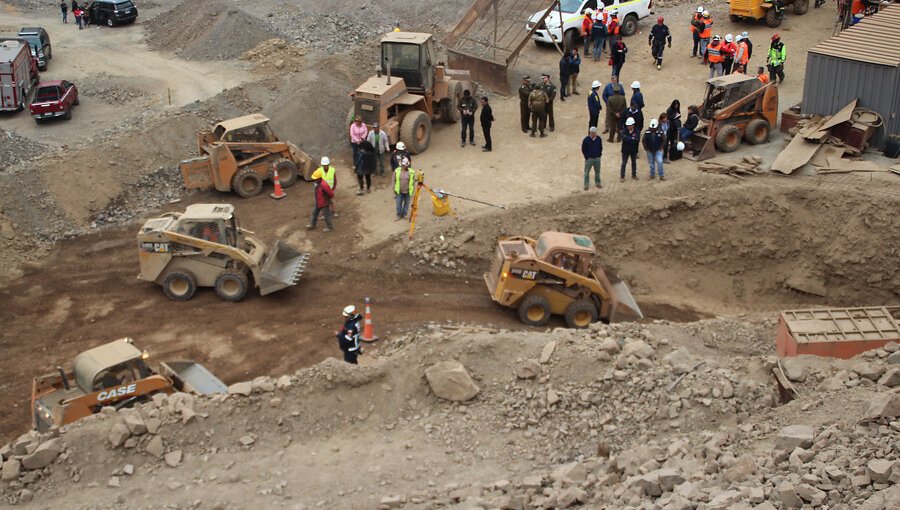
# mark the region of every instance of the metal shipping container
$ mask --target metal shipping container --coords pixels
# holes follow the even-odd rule
[[[886,5],[877,14],[865,18],[858,24],[810,49],[807,56],[806,74],[801,109],[804,114],[832,115],[856,98],[860,106],[881,114],[884,126],[876,130],[870,142],[871,147],[882,149],[889,134],[900,134],[900,5]]]

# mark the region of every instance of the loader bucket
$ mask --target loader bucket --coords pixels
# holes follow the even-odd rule
[[[614,308],[610,311],[609,320],[610,323],[619,322],[627,322],[636,321],[642,319],[643,315],[628,287],[624,281],[620,281],[617,283],[613,284],[610,290],[613,300]]]
[[[207,369],[202,365],[193,361],[171,361],[160,363],[161,372],[172,379],[175,383],[176,389],[184,392],[205,395],[220,393],[227,393],[227,386]]]
[[[472,80],[476,82],[481,86],[502,95],[509,96],[511,93],[508,78],[508,66],[499,62],[466,54],[467,53],[447,48],[448,60],[448,66],[453,69],[463,69],[468,70]]]
[[[714,137],[703,133],[694,133],[688,141],[683,154],[685,158],[694,161],[703,161],[712,158],[716,155],[716,151]]]
[[[268,253],[257,276],[257,283],[263,296],[296,284],[301,275],[305,269],[308,260],[309,254],[299,252],[277,240],[274,250]]]

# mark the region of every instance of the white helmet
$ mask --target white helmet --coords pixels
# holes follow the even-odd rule
[[[649,121],[649,127],[652,128],[657,128],[659,124],[657,119],[654,118]]]
[[[330,164],[330,160],[327,156],[323,156],[320,161],[320,164],[324,166],[324,165],[328,165]]]
[[[631,88],[635,89],[640,87],[641,86],[639,81],[635,81],[631,84]]]
[[[733,41],[733,37],[732,34],[726,34],[725,39],[726,42],[730,43]]]
[[[676,145],[676,149],[679,151],[683,151],[685,149],[685,145],[683,142],[679,141]]]
[[[627,126],[631,126],[635,124],[635,121],[633,117],[629,117],[625,122],[626,127]]]
[[[410,162],[408,158],[403,158],[400,163],[401,163],[401,166],[409,166]]]
[[[617,10],[613,9],[614,10],[610,10],[609,13],[610,16],[617,16],[618,12]]]
[[[736,35],[735,38],[735,42],[739,42],[744,38],[740,35]]]
[[[704,11],[703,7],[702,6],[698,6],[697,8],[697,12],[699,13],[703,13]]]
[[[704,10],[702,13],[703,16],[705,17],[709,17],[710,15],[709,11],[708,10]]]
[[[748,39],[749,37],[749,33],[745,31],[743,33],[742,31],[741,38],[744,39]]]
[[[589,15],[593,14],[594,10],[590,8],[586,8],[584,12],[585,14]]]
[[[601,82],[597,80],[594,80],[591,85],[592,89],[594,88],[598,88],[601,86]]]
[[[396,144],[396,149],[399,150],[405,150],[405,144],[401,141]]]
[[[356,309],[354,305],[349,305],[344,308],[342,312],[343,316],[348,317],[352,316],[356,314]]]

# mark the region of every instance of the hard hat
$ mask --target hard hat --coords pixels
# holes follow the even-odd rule
[[[663,16],[659,16],[657,21],[659,25],[664,23],[664,18]]]
[[[772,36],[772,41],[776,41],[780,40],[780,35],[777,33]]]
[[[709,11],[705,10],[704,10],[702,14],[704,18],[705,17],[709,17],[710,15]]]
[[[698,6],[697,8],[697,12],[699,13],[703,13],[704,11],[703,7],[702,6]]]
[[[741,38],[744,39],[748,39],[749,37],[749,33],[745,31],[741,33]]]
[[[676,145],[676,149],[679,151],[683,151],[685,149],[685,145],[683,142],[679,141]]]
[[[640,86],[641,86],[639,81],[635,81],[631,84],[631,88],[640,88]]]
[[[594,88],[598,88],[601,86],[601,82],[597,80],[594,80],[591,85],[592,89]]]
[[[633,117],[629,117],[625,122],[626,127],[627,126],[631,126],[635,124],[635,121]]]
[[[735,42],[739,42],[744,38],[740,35],[736,35],[738,36],[735,36]]]
[[[320,164],[324,166],[324,165],[328,165],[330,164],[330,160],[327,156],[323,156],[320,161]]]
[[[592,126],[589,128],[589,132],[592,133],[596,133],[598,131],[596,126]]]
[[[652,128],[657,128],[659,124],[657,119],[654,118],[649,121],[649,127]]]
[[[586,9],[585,9],[584,13],[589,15],[594,13],[593,9],[589,8],[588,8]]]
[[[720,41],[721,39],[722,38],[718,35],[715,35],[712,40],[715,41]]]
[[[396,149],[401,150],[405,150],[405,144],[401,141],[396,144]]]
[[[349,317],[356,314],[356,309],[354,305],[347,305],[343,310],[343,316],[348,317]]]
[[[609,13],[611,16],[617,16],[617,10],[613,10],[609,11]]]
[[[410,162],[408,158],[403,158],[400,163],[401,163],[401,166],[407,166],[411,163]]]
[[[725,39],[726,42],[730,42],[729,43],[733,41],[733,37],[732,34],[726,34]]]
[[[323,177],[324,173],[320,170],[319,169],[315,170],[311,176],[312,180],[324,178]]]

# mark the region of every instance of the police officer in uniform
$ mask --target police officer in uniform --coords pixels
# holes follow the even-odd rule
[[[520,114],[521,128],[523,133],[527,133],[529,130],[529,120],[530,114],[529,101],[529,97],[534,88],[530,80],[530,76],[525,76],[521,85],[518,90],[520,101]]]
[[[360,329],[360,322],[362,318],[358,313],[354,305],[348,305],[343,310],[343,315],[345,318],[345,322],[341,330],[337,335],[340,349],[343,351],[344,361],[351,364],[358,364],[357,359],[358,355],[362,353],[359,337]]]
[[[542,87],[535,87],[529,95],[528,104],[531,114],[531,137],[535,137],[536,131],[540,130],[540,137],[546,137],[545,131],[547,118],[546,111],[546,106],[549,101],[547,96]]]
[[[542,74],[542,78],[543,82],[540,87],[547,96],[546,111],[547,120],[549,125],[549,129],[551,132],[555,131],[555,124],[553,110],[553,103],[557,93],[557,86],[551,82],[549,74]]]

